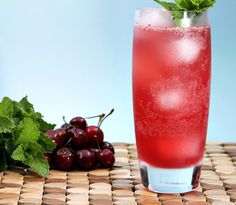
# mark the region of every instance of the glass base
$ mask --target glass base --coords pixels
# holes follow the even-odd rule
[[[183,193],[192,191],[192,190],[198,186],[200,177],[201,167],[200,165],[192,167],[176,169],[165,169],[151,166],[146,163],[141,161],[140,164],[141,176],[143,185],[150,190],[154,192],[163,193]]]

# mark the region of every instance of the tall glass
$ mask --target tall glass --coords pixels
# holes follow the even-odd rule
[[[155,8],[149,8],[136,11],[133,41],[133,102],[135,129],[137,148],[142,180],[144,186],[153,191],[163,193],[180,193],[187,192],[198,186],[201,167],[201,162],[203,158],[207,131],[210,91],[211,61],[211,42],[210,27],[207,12],[197,16],[195,12],[178,12],[182,19],[174,21],[170,13],[163,9]]]

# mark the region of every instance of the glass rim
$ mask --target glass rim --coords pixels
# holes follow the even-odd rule
[[[197,11],[180,11],[176,10],[170,11],[166,9],[163,7],[145,7],[147,8],[136,9],[135,12],[135,25],[154,25],[157,27],[178,27],[187,28],[197,26],[209,26],[210,24],[209,14],[208,9],[207,9],[200,13],[197,13]],[[161,22],[157,19],[161,19],[161,17],[159,17],[159,14],[164,14],[163,16],[168,22],[170,22],[165,25],[161,23],[159,25],[155,22]],[[147,21],[144,20],[148,18],[148,16],[152,17],[153,15],[154,13],[154,18],[150,18],[152,23],[147,24]],[[176,16],[177,14],[177,18],[175,18]]]
[[[163,7],[146,7],[142,8],[137,8],[136,7],[135,12],[140,12],[144,10],[162,10],[167,11],[171,13],[172,12],[187,13],[195,13],[199,11],[200,10],[191,10],[187,11],[183,10],[171,10],[171,11]],[[198,14],[202,14],[207,12],[212,8],[207,8],[209,9],[206,9],[202,12]]]

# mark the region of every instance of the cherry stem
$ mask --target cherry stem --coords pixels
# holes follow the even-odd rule
[[[114,107],[107,115],[102,118],[100,118],[98,125],[99,129],[104,120],[114,112]]]
[[[66,147],[72,140],[72,137],[70,137],[64,146]]]
[[[71,126],[67,121],[66,123],[65,116],[63,116],[63,120],[65,124]]]
[[[98,118],[102,118],[106,116],[105,115],[103,112],[102,114],[94,116],[89,117],[85,117],[85,119],[90,119],[100,117]]]
[[[98,127],[97,132],[95,136],[96,136],[97,146],[100,151],[101,151],[101,147],[100,147],[97,135],[102,123],[103,123],[104,120],[114,112],[114,109],[112,109],[107,115],[103,114],[102,113],[99,117],[98,125],[96,126]]]

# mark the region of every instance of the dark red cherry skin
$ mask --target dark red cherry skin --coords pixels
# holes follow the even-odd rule
[[[73,126],[74,127],[80,128],[81,129],[85,131],[86,131],[87,124],[86,120],[82,117],[76,117],[72,118],[69,124]]]
[[[105,149],[101,151],[98,156],[98,163],[99,163],[101,167],[107,168],[111,168],[113,165],[115,161],[115,158],[111,150],[107,149]]]
[[[63,123],[65,124],[61,125],[61,128],[65,129],[66,131],[72,128],[73,127],[69,124],[67,123]]]
[[[65,129],[61,128],[54,130],[48,130],[45,134],[48,138],[52,139],[53,142],[57,144],[57,148],[63,147],[66,141],[66,133]]]
[[[69,148],[63,147],[61,148],[56,151],[55,160],[55,165],[57,169],[63,171],[67,171],[71,170],[72,167],[74,162],[74,155],[72,151]]]
[[[85,131],[81,129],[74,127],[67,131],[67,137],[70,138],[71,138],[71,142],[72,146],[78,149],[78,148],[82,148],[86,146],[88,141],[87,135]]]
[[[100,149],[96,148],[89,148],[89,150],[95,154],[96,160],[98,159],[98,156],[101,151]]]
[[[52,154],[48,153],[46,153],[44,154],[46,161],[47,159],[47,161],[49,165],[49,167],[52,167],[53,162],[53,158]]]
[[[103,142],[104,136],[103,132],[99,127],[95,126],[88,126],[86,130],[87,135],[88,139],[89,146],[90,144],[93,148],[94,146],[97,147],[97,141],[100,144],[104,143]]]
[[[79,168],[88,170],[92,169],[96,167],[96,158],[95,153],[87,149],[81,149],[83,150],[78,150],[76,153],[76,158],[77,164]]]
[[[104,149],[108,149],[112,151],[113,154],[115,154],[115,151],[113,146],[110,142],[104,141],[101,147],[102,147],[102,151]]]

